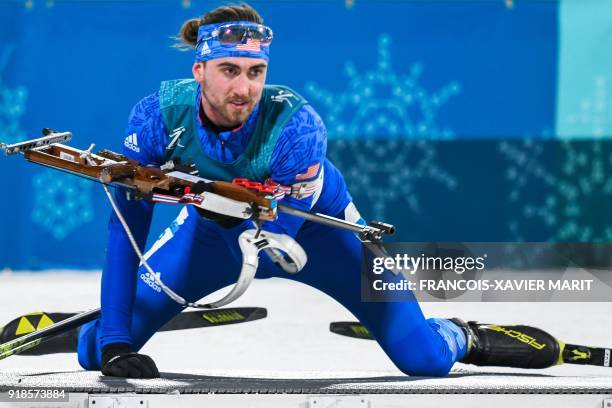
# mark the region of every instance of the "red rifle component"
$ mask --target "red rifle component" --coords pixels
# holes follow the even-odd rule
[[[274,195],[277,193],[280,188],[280,184],[272,182],[269,178],[263,184],[260,182],[251,181],[245,178],[236,178],[232,180],[232,184],[236,184],[248,189],[262,193]]]

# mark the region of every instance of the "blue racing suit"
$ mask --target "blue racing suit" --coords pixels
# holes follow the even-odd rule
[[[289,275],[262,256],[257,278],[281,277],[303,282],[324,292],[343,305],[363,323],[399,369],[410,375],[445,375],[466,352],[465,336],[457,326],[445,319],[425,319],[417,302],[362,302],[360,284],[361,243],[354,233],[313,223],[282,212],[276,221],[264,223],[264,230],[288,235],[296,239],[308,255],[308,262],[300,273]],[[139,350],[157,330],[181,311],[182,307],[164,294],[142,267],[117,216],[110,217],[107,253],[102,278],[101,302],[102,312],[101,318],[82,327],[79,334],[78,351],[79,362],[84,369],[100,369],[102,348],[110,343],[129,343],[134,350]],[[264,163],[258,167],[263,175],[285,186],[293,187],[293,193],[282,200],[285,204],[302,209],[315,211],[355,222],[363,222],[351,200],[342,175],[326,157],[326,130],[322,120],[310,105],[305,102],[293,109],[272,143]],[[248,220],[233,228],[224,228],[215,222],[201,217],[192,206],[186,206],[145,255],[154,271],[159,272],[164,283],[186,299],[193,302],[236,281],[240,270],[242,256],[238,244],[238,235],[252,225]],[[136,104],[130,114],[123,153],[143,165],[161,166],[170,156],[169,149],[181,144],[175,123],[170,123],[164,109],[161,91],[146,97]],[[234,163],[248,153],[267,105],[260,101],[241,128],[228,131],[216,128],[201,111],[201,92],[199,86],[191,102],[195,113],[193,134],[198,146],[198,154],[221,167]],[[116,190],[115,199],[143,253],[149,231],[154,203],[141,200],[130,200],[123,191]],[[217,174],[204,174],[200,177],[212,178]]]

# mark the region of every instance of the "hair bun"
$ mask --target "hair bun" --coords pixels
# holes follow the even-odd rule
[[[197,46],[197,38],[201,20],[199,18],[195,18],[186,21],[182,26],[179,33],[179,38],[185,45],[189,45],[193,47]]]

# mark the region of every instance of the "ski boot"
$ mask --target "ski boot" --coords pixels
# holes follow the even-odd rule
[[[522,325],[504,326],[479,323],[474,321],[466,322],[455,318],[450,320],[461,328],[465,333],[468,345],[468,351],[460,362],[482,366],[497,366],[523,368],[546,368],[563,363],[564,344],[543,330],[534,327]]]

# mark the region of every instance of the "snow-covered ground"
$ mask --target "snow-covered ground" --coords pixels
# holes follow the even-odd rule
[[[162,372],[226,372],[231,369],[243,374],[265,372],[272,376],[310,378],[325,370],[325,375],[352,376],[401,375],[375,342],[342,337],[328,332],[329,321],[354,320],[352,315],[329,297],[310,287],[284,279],[270,279],[255,282],[245,295],[231,306],[260,306],[268,308],[268,318],[259,321],[231,326],[160,333],[155,335],[142,351],[155,359]],[[566,342],[598,346],[612,346],[612,303],[457,303],[428,303],[422,305],[426,316],[457,317],[494,323],[524,323],[543,328]],[[0,325],[23,313],[39,311],[60,312],[87,310],[99,306],[99,273],[54,271],[30,273],[0,272]],[[0,371],[23,369],[48,370],[80,370],[75,354],[57,354],[38,357],[13,356],[0,362]],[[530,371],[549,375],[612,376],[612,369],[565,365],[544,370]],[[488,369],[488,371],[523,372],[527,370]],[[458,364],[457,368],[469,369],[471,367]]]

